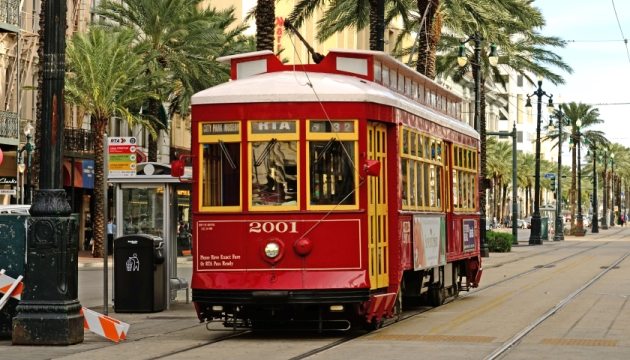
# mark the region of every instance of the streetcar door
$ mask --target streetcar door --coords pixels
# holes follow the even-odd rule
[[[368,125],[368,140],[367,144],[368,150],[368,160],[378,160],[381,164],[379,176],[368,176],[368,232],[369,270],[371,289],[375,289],[388,286],[388,218],[387,195],[387,179],[385,175],[387,171],[386,152],[386,126],[375,122],[370,122]]]

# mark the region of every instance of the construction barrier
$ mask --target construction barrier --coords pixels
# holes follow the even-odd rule
[[[4,306],[10,297],[20,300],[23,289],[23,285],[22,281],[23,277],[20,275],[15,279],[5,274],[5,269],[0,269],[0,293],[4,294],[0,300],[0,311]]]
[[[84,307],[81,312],[84,317],[84,328],[89,330],[112,341],[117,343],[121,340],[125,340],[130,325],[123,322]],[[0,269],[0,293],[4,294],[0,300],[0,311],[4,306],[10,297],[20,300],[23,289],[22,275],[15,279],[5,274],[5,269]]]
[[[104,337],[112,341],[117,343],[121,340],[125,340],[127,332],[128,332],[130,325],[121,321],[99,313],[84,307],[82,309],[82,313],[84,317],[84,329],[87,329],[94,333]]]

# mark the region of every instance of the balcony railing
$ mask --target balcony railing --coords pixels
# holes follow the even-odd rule
[[[94,153],[93,135],[93,132],[89,130],[81,129],[70,128],[66,128],[64,131],[64,152]]]
[[[18,22],[20,6],[20,0],[0,0],[0,23],[9,24],[9,25],[18,26]]]
[[[0,137],[18,140],[19,128],[19,123],[18,114],[14,112],[0,111]]]

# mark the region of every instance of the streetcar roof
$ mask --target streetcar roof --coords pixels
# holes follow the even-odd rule
[[[354,77],[327,73],[285,71],[281,72],[266,73],[226,83],[201,91],[192,97],[192,104],[257,103],[310,102],[365,102],[383,104],[402,109],[432,121],[441,123],[454,130],[473,137],[478,138],[478,133],[466,123],[456,120],[428,107],[423,106],[378,84]]]
[[[401,109],[431,121],[438,122],[452,129],[475,138],[479,138],[478,133],[468,124],[453,118],[430,106],[417,102],[393,89],[375,82],[369,69],[371,61],[376,61],[395,72],[447,98],[451,102],[461,102],[461,97],[419,73],[387,54],[379,51],[363,50],[333,49],[320,64],[292,65],[282,64],[271,51],[261,51],[228,56],[216,59],[223,62],[230,62],[232,67],[232,80],[197,93],[191,98],[192,105],[244,103],[349,102],[361,102],[381,104]]]

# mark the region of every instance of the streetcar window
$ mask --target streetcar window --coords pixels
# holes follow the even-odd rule
[[[402,201],[402,205],[406,207],[409,203],[408,198],[408,165],[409,161],[405,158],[401,158],[401,168],[402,190],[402,196],[401,194]]]
[[[339,141],[331,138],[329,141],[309,141],[310,173],[310,200],[312,205],[352,205],[356,203],[355,194],[354,174],[355,152],[353,141]]]
[[[239,143],[225,143],[221,141],[216,143],[210,143],[202,144],[203,148],[202,169],[202,207],[219,206],[236,206],[240,205],[239,194],[240,196],[240,168],[239,164],[240,154],[240,150]]]
[[[454,150],[455,158],[452,175],[453,179],[453,206],[459,210],[472,211],[475,207],[475,197],[477,169],[477,164],[476,160],[477,152],[471,149],[466,149],[455,145]]]
[[[377,61],[374,61],[374,78],[375,82],[380,83],[382,83],[382,77],[381,62]]]
[[[297,141],[279,141],[275,139],[271,139],[268,141],[251,141],[252,183],[252,189],[251,190],[253,206],[262,206],[297,205],[297,150],[298,148]]]
[[[397,70],[393,69],[390,69],[390,71],[389,76],[390,74],[389,83],[389,87],[394,90],[396,90],[398,87],[398,75]]]

